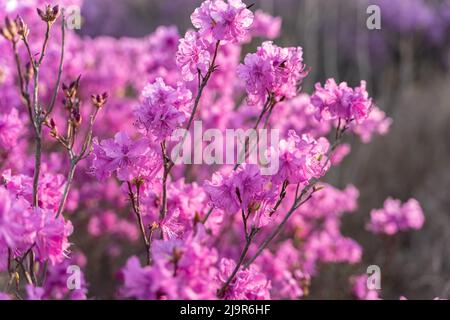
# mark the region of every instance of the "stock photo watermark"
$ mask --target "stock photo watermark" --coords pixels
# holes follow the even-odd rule
[[[66,24],[66,28],[68,29],[75,30],[79,30],[81,29],[82,21],[81,9],[79,6],[75,5],[71,5],[66,8],[64,8],[64,12]]]
[[[366,10],[366,12],[369,16],[366,21],[366,25],[369,30],[380,30],[381,28],[381,8],[377,5],[369,5]]]
[[[226,129],[225,132],[215,128],[211,128],[203,131],[203,121],[195,121],[194,124],[193,134],[184,129],[178,129],[172,134],[171,141],[176,142],[171,154],[171,160],[176,164],[204,164],[211,165],[215,164],[220,165],[226,164],[230,165],[247,163],[261,165],[261,173],[264,175],[273,175],[277,173],[279,168],[279,161],[277,147],[280,140],[280,133],[278,129]]]
[[[70,290],[77,290],[81,289],[81,275],[82,275],[80,267],[76,265],[69,265],[66,270],[66,274],[68,275],[66,283],[67,288]]]
[[[370,265],[369,267],[368,265],[366,272],[368,276],[366,284],[367,285],[367,289],[372,290],[381,290],[381,268],[377,265]]]

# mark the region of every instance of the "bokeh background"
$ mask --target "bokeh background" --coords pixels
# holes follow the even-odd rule
[[[344,232],[359,242],[364,248],[363,263],[358,266],[334,265],[324,267],[318,277],[314,278],[309,298],[337,299],[350,298],[347,288],[349,275],[363,273],[368,265],[375,264],[381,266],[383,298],[396,299],[406,291],[410,299],[441,297],[450,299],[450,0],[251,0],[255,7],[282,18],[282,32],[276,43],[280,45],[303,46],[305,62],[312,69],[302,89],[311,93],[314,83],[330,77],[356,85],[362,79],[368,80],[368,87],[378,104],[394,121],[389,135],[377,138],[370,144],[352,143],[352,155],[328,178],[335,186],[344,187],[351,182],[361,191],[358,213],[344,217]],[[190,24],[189,15],[201,1],[197,0],[87,0],[82,8],[83,24],[80,33],[87,36],[144,37],[161,25],[176,25],[182,35]],[[414,197],[421,201],[426,217],[426,224],[421,231],[401,234],[384,240],[365,231],[365,224],[368,220],[370,209],[380,207],[388,195],[404,200]],[[108,289],[98,271],[108,267],[100,265],[88,272],[91,291],[101,296],[103,291]],[[369,30],[366,26],[367,8],[371,3],[381,7],[381,30]],[[249,45],[247,52],[253,49]]]

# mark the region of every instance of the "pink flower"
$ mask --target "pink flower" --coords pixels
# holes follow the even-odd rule
[[[31,284],[30,284],[26,286],[27,298],[27,300],[43,300],[44,290],[42,287],[38,287]]]
[[[263,194],[264,188],[266,181],[261,174],[258,166],[254,165],[244,164],[236,171],[233,177],[233,182],[235,191],[237,194],[239,203],[241,204],[241,209],[245,211],[245,212],[254,210],[254,207],[260,199],[259,196]]]
[[[30,204],[21,199],[18,199],[4,188],[0,186],[0,247],[9,247],[10,249],[14,249],[21,245],[24,239],[24,234],[25,230],[23,222],[24,213],[30,208]]]
[[[256,266],[251,266],[247,269],[240,269],[225,291],[224,299],[229,300],[265,300],[270,299],[270,290],[271,286],[270,282],[266,279],[265,275],[260,272]],[[220,272],[218,276],[220,285],[223,285],[231,274],[236,266],[236,263],[232,260],[223,258],[220,263]]]
[[[275,45],[270,41],[266,41],[258,48],[256,53],[248,54],[244,60],[244,64],[239,65],[237,69],[237,74],[240,79],[244,81],[249,98],[249,104],[263,103],[266,99],[268,94],[272,94],[277,100],[290,99],[297,95],[298,87],[302,80],[306,77],[305,66],[303,63],[303,52],[301,47],[282,48]]]
[[[249,102],[255,103],[264,101],[268,91],[273,88],[274,79],[274,75],[272,72],[272,66],[270,62],[257,54],[247,54],[244,60],[244,64],[238,66],[237,71],[238,76],[245,84],[246,90],[249,96]]]
[[[81,252],[73,252],[70,258],[60,262],[58,264],[54,265],[49,264],[47,269],[45,281],[42,286],[44,291],[42,295],[42,299],[55,299],[59,300],[63,299],[80,300],[85,300],[87,292],[87,285],[82,268],[84,268],[86,264],[86,258]],[[70,281],[74,280],[73,273],[75,269],[77,272],[77,276],[76,283]],[[68,283],[79,285],[79,287],[71,288],[68,287]]]
[[[362,255],[362,248],[357,242],[350,238],[345,237],[333,230],[320,230],[322,231],[313,233],[308,239],[305,245],[304,250],[308,259],[313,259],[319,262],[328,263],[342,263],[346,262],[352,264],[360,262]]]
[[[351,152],[351,148],[350,144],[344,143],[346,144],[340,144],[334,151],[331,156],[331,164],[334,166],[339,165],[346,156]]]
[[[261,10],[257,10],[254,15],[254,20],[251,29],[251,34],[254,36],[264,37],[268,39],[274,39],[278,37],[280,33],[282,20],[281,17],[274,17],[269,14],[264,12]]]
[[[355,276],[350,279],[350,281],[352,284],[352,293],[357,299],[362,300],[380,300],[379,295],[377,291],[368,289],[367,281],[369,276],[365,275],[361,275],[359,276]]]
[[[177,208],[173,210],[169,210],[167,214],[163,220],[159,223],[159,227],[161,228],[164,239],[168,239],[179,238],[183,230],[183,225],[179,222],[180,210]]]
[[[270,153],[270,157],[279,157],[279,169],[276,175],[272,176],[272,181],[278,185],[282,183],[286,180],[291,184],[304,183],[308,181],[312,178],[319,178],[328,170],[329,166],[326,156],[329,146],[328,141],[324,138],[316,140],[309,135],[305,134],[300,137],[291,129],[288,133],[288,139],[279,141],[278,149],[272,149]]]
[[[153,264],[142,268],[136,256],[129,259],[126,266],[122,271],[124,282],[121,292],[126,297],[132,297],[140,299],[210,299],[215,298],[216,287],[215,282],[217,271],[215,265],[217,261],[217,254],[214,249],[210,249],[202,244],[196,238],[188,237],[183,241],[175,239],[163,240],[154,240],[152,247]]]
[[[40,178],[38,188],[38,203],[39,207],[47,209],[57,210],[64,187],[65,179],[63,175],[56,175],[42,171]],[[2,175],[7,189],[18,197],[22,197],[29,202],[32,203],[33,183],[33,177],[26,175],[12,175],[10,170],[5,170]]]
[[[240,209],[247,213],[253,213],[260,208],[262,202],[270,198],[271,192],[266,187],[268,181],[261,175],[258,165],[243,164],[235,171],[228,175],[218,174],[214,174],[212,181],[206,181],[204,187],[205,191],[208,195],[212,203],[216,208],[221,209],[229,213],[235,213]]]
[[[177,66],[181,69],[182,76],[185,81],[192,81],[197,77],[199,70],[203,76],[208,70],[211,58],[208,49],[209,44],[202,38],[200,38],[198,32],[188,31],[183,39],[180,39],[176,59]]]
[[[70,221],[65,221],[61,215],[58,219],[55,219],[55,213],[52,211],[35,208],[32,217],[36,225],[36,239],[35,241],[36,245],[33,250],[36,252],[36,256],[39,261],[44,261],[48,259],[52,265],[62,262],[67,257],[67,253],[70,245],[68,238],[73,232],[73,227]]]
[[[216,208],[221,209],[229,213],[236,213],[240,208],[240,204],[236,192],[232,178],[228,175],[223,174],[219,173],[214,173],[211,181],[205,181],[204,188],[205,191],[208,195],[212,203]]]
[[[142,139],[134,141],[124,132],[118,132],[113,139],[102,140],[99,144],[95,138],[93,145],[94,152],[93,153],[91,165],[89,172],[101,179],[103,179],[110,176],[112,172],[117,171],[117,177],[123,181],[130,181],[134,178],[141,176],[146,177],[152,177],[155,172],[159,170],[160,166],[156,152],[152,149],[148,139]]]
[[[199,29],[200,34],[205,36],[212,35],[215,40],[220,40],[233,42],[237,42],[243,40],[251,27],[253,20],[253,14],[241,0],[228,0],[227,2],[220,0],[205,0],[199,8],[197,8],[191,16],[191,21],[195,28]]]
[[[148,71],[154,71],[155,68],[160,67],[169,67],[175,64],[174,63],[173,56],[177,49],[178,42],[180,37],[176,26],[159,26],[151,35],[149,38],[149,49],[151,57],[150,70]]]
[[[23,123],[19,117],[18,110],[14,108],[8,113],[0,113],[0,149],[5,151],[13,147],[17,144],[19,137],[23,131]]]
[[[372,101],[366,90],[366,85],[365,81],[361,81],[360,87],[352,88],[348,87],[347,83],[343,82],[337,85],[334,79],[328,79],[323,88],[320,83],[316,84],[314,93],[311,97],[311,103],[317,108],[316,117],[319,119],[327,120],[340,119],[348,121],[347,122],[353,121],[360,123],[368,117],[372,107]]]
[[[157,286],[157,282],[163,279],[158,280],[154,278],[152,270],[150,267],[142,267],[137,257],[133,256],[128,259],[126,266],[122,269],[121,273],[123,278],[123,286],[121,289],[121,294],[125,297],[143,299],[156,299],[161,297],[165,293],[162,291],[158,293],[154,290]]]
[[[165,84],[163,78],[159,78],[152,84],[147,86],[142,92],[141,103],[135,110],[135,114],[137,119],[136,124],[138,128],[143,129],[148,133],[152,134],[156,141],[160,142],[169,137],[176,128],[180,127],[185,120],[185,112],[190,106],[192,95],[190,91],[180,86],[174,88]]]
[[[383,209],[375,209],[370,212],[371,220],[367,228],[374,233],[380,233],[390,235],[392,235],[400,231],[405,231],[411,229],[419,230],[423,226],[425,219],[422,209],[418,201],[412,198],[402,205],[400,200],[389,198],[385,200]]]
[[[375,134],[382,135],[386,135],[393,121],[391,118],[387,117],[385,113],[377,107],[373,106],[367,118],[361,123],[353,123],[352,128],[353,132],[358,135],[361,139],[363,143],[369,143],[372,139]]]

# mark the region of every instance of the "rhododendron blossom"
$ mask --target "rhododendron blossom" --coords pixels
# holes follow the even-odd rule
[[[361,81],[360,87],[351,88],[344,82],[337,84],[334,79],[328,79],[323,88],[319,82],[315,87],[315,92],[311,97],[311,102],[317,109],[317,115],[318,119],[330,120],[333,119],[342,119],[348,121],[360,122],[366,119],[370,113],[372,106],[372,102],[366,90],[366,81]]]
[[[151,167],[156,164],[148,162],[153,156],[149,140],[144,138],[136,141],[132,140],[125,132],[120,132],[115,135],[114,139],[108,139],[100,142],[94,141],[93,163],[90,171],[100,179],[110,176],[112,172],[116,171],[119,179],[123,181],[129,181],[144,174],[151,174],[155,169]]]
[[[371,220],[367,227],[374,233],[382,233],[390,235],[397,233],[397,232],[412,229],[421,229],[425,220],[423,212],[421,207],[417,200],[411,199],[402,204],[400,200],[389,198],[385,200],[383,209],[375,209],[370,212]]]
[[[188,31],[183,39],[180,39],[180,42],[176,58],[177,65],[182,69],[182,73],[184,80],[189,81],[193,80],[198,74],[200,71],[200,74],[205,74],[208,69],[211,57],[211,55],[208,49],[209,44],[202,38],[200,37],[198,33],[192,31]]]
[[[200,8],[197,8],[191,16],[192,24],[198,29],[201,34],[206,36],[211,34],[215,40],[223,40],[233,42],[242,41],[249,30],[253,21],[253,13],[247,9],[245,4],[240,0],[229,0],[225,1],[219,0],[207,0],[201,4]]]
[[[279,184],[285,181],[296,184],[299,183],[303,183],[313,178],[320,178],[329,168],[329,162],[326,155],[329,147],[328,141],[326,139],[322,138],[316,141],[315,139],[308,135],[303,135],[300,137],[293,131],[289,131],[287,140],[280,141],[278,152],[271,152],[275,155],[279,152],[280,158],[280,168],[277,173],[272,179],[275,183]]]
[[[248,270],[240,270],[233,281],[230,285],[225,294],[224,299],[235,300],[263,300],[270,299],[270,290],[271,286],[269,281],[265,278],[263,274],[258,272],[257,268],[253,267]],[[232,260],[222,259],[220,263],[220,272],[218,276],[220,281],[225,281],[229,276],[236,265]]]
[[[249,54],[245,57],[244,62],[237,69],[238,77],[244,81],[249,98],[250,103],[264,102],[267,97],[267,94],[271,95],[280,100],[286,98],[292,98],[296,96],[298,86],[307,74],[303,60],[303,51],[301,47],[282,48],[275,45],[270,41],[266,41],[257,49],[256,53]]]
[[[183,87],[179,86],[175,88],[165,84],[163,78],[158,78],[154,83],[143,89],[142,96],[142,103],[135,110],[137,121],[136,123],[138,127],[143,129],[152,134],[156,141],[161,141],[170,136],[172,132],[184,122],[186,118],[185,111],[188,111],[191,100],[191,92]]]

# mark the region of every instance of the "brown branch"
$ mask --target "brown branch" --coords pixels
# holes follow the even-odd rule
[[[216,42],[216,43],[213,57],[211,63],[205,76],[202,76],[200,72],[198,72],[199,86],[197,94],[194,103],[193,109],[187,124],[185,128],[185,133],[182,140],[182,145],[186,139],[191,126],[195,117],[202,95],[213,72],[217,70],[217,66],[215,64],[217,57],[220,44],[220,40]],[[175,164],[174,161],[171,161],[168,170],[169,174]]]
[[[130,198],[132,204],[132,208],[137,218],[139,227],[145,246],[147,254],[147,264],[150,265],[151,263],[151,246],[149,238],[146,234],[145,227],[143,222],[142,215],[140,209],[140,199],[139,201],[140,195],[140,184],[136,182],[137,194],[133,192],[131,183],[127,182],[129,194],[129,198]],[[153,228],[152,231],[153,233]]]
[[[300,185],[298,184],[296,189],[294,201],[291,207],[281,223],[277,227],[263,242],[259,247],[257,251],[249,261],[245,265],[246,268],[250,266],[268,245],[281,231],[288,220],[294,212],[311,198],[313,193],[316,191],[315,186],[320,179],[314,178],[309,183],[302,191],[299,196],[298,194]],[[339,121],[339,124],[336,130],[336,140],[333,144],[328,151],[326,156],[327,158],[324,164],[322,169],[324,169],[328,164],[330,162],[331,156],[334,151],[341,142],[345,132],[348,128],[348,123],[345,123],[341,129],[341,121]],[[308,194],[307,198],[303,200],[303,197]]]
[[[162,141],[164,142],[161,142],[161,149],[163,161],[163,171],[162,192],[162,197],[160,212],[160,220],[164,219],[167,213],[167,179],[169,174],[170,168],[170,160],[167,155],[167,150],[166,141]]]
[[[260,229],[252,228],[251,232],[246,237],[246,242],[245,246],[235,267],[232,273],[231,274],[222,286],[217,292],[217,297],[222,298],[224,297],[227,289],[230,284],[243,264],[243,262],[247,254],[249,248],[254,237]]]
[[[62,15],[61,36],[61,51],[57,78],[50,103],[48,107],[44,118],[47,118],[53,110],[57,97],[58,94],[61,81],[61,77],[62,73],[64,60],[65,42],[65,21],[64,10],[62,10]]]

